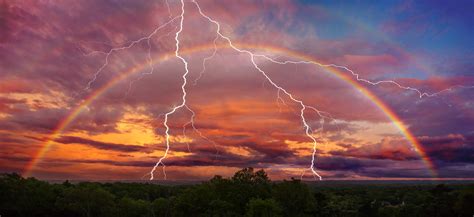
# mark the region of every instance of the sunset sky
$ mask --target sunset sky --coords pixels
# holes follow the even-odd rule
[[[296,177],[313,180],[311,165],[313,142],[306,134],[300,115],[301,105],[272,84],[276,84],[306,105],[304,116],[311,129],[310,133],[317,141],[314,169],[325,179],[393,179],[474,178],[474,21],[472,1],[379,1],[375,3],[319,1],[197,1],[205,14],[220,23],[220,32],[231,39],[235,47],[256,54],[253,65],[250,55],[232,49],[227,41],[216,35],[217,26],[200,15],[195,3],[184,0],[183,26],[178,35],[179,53],[188,63],[186,106],[169,116],[170,150],[164,162],[167,180],[202,180],[217,175],[229,176],[242,167],[264,168],[274,180]],[[107,0],[103,1],[89,0],[74,1],[64,0],[0,0],[0,172],[14,172],[43,179],[148,180],[150,170],[165,153],[165,114],[182,103],[183,61],[175,56],[177,34],[180,29],[181,2],[177,0]],[[368,81],[392,81],[411,90],[389,83],[373,85],[358,80],[347,69],[313,64],[278,64],[262,57],[264,55],[277,61],[303,61],[344,66]],[[443,92],[431,97],[421,97],[415,89],[427,93]],[[162,180],[164,176],[161,165],[155,172],[155,179]],[[263,70],[272,82],[267,79],[258,69]],[[195,131],[189,121],[194,117]],[[313,108],[323,111],[323,118]]]

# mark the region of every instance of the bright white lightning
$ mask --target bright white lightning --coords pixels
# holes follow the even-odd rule
[[[184,5],[184,0],[181,0],[181,9],[179,30],[175,33],[175,39],[176,45],[175,56],[183,62],[185,70],[185,72],[182,77],[183,78],[183,82],[181,87],[183,95],[182,96],[182,100],[181,104],[172,108],[169,112],[165,114],[165,118],[163,123],[166,129],[165,132],[166,148],[165,152],[155,165],[150,172],[150,180],[154,180],[154,173],[157,168],[160,164],[163,166],[163,170],[164,178],[166,179],[165,165],[163,161],[167,156],[170,146],[170,138],[168,122],[169,116],[173,114],[178,110],[186,106],[186,99],[187,93],[185,88],[187,84],[187,76],[189,72],[188,66],[188,62],[179,54],[180,44],[179,38],[180,34],[183,30],[184,15],[185,11],[184,9],[185,3]]]

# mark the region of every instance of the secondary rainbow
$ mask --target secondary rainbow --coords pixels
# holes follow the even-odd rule
[[[25,176],[30,176],[32,172],[54,143],[54,141],[60,137],[63,132],[78,116],[84,110],[95,100],[114,86],[128,77],[144,70],[150,64],[146,63],[129,69],[99,88],[94,91],[77,106],[61,121],[58,124],[54,131],[50,134],[45,142],[41,146],[37,153],[26,167],[23,174]],[[437,173],[433,164],[423,150],[422,146],[411,132],[407,128],[399,117],[378,97],[360,83],[354,80],[349,74],[342,72],[335,68],[327,67],[326,70],[342,80],[348,83],[363,94],[389,118],[411,144],[420,156],[433,177],[437,177]],[[241,43],[233,43],[238,47],[245,49],[249,49],[260,50],[268,52],[279,53],[295,58],[308,61],[318,62],[314,57],[284,48],[266,45],[257,45]],[[214,44],[205,44],[182,50],[179,52],[184,55],[207,50],[214,49]],[[174,52],[170,52],[164,54],[153,60],[153,64],[155,64],[166,61],[174,57]],[[231,48],[226,44],[219,44],[217,48]]]

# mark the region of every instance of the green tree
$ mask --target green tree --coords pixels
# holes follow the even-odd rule
[[[441,184],[434,187],[434,188],[430,190],[432,196],[430,201],[426,201],[429,203],[427,207],[426,212],[429,216],[438,217],[450,217],[455,216],[455,212],[453,208],[456,201],[456,198],[452,191],[452,189],[443,184]]]
[[[257,198],[266,199],[271,197],[271,182],[266,173],[262,170],[254,171],[254,168],[249,167],[236,172],[231,179],[233,188],[232,192],[231,201],[239,210],[244,210],[248,202],[251,198]]]
[[[114,205],[114,195],[108,192],[101,188],[99,184],[89,183],[80,183],[79,185],[69,188],[65,189],[63,197],[58,201],[57,206],[65,211],[74,215],[75,216],[91,217],[96,216],[104,217],[107,216],[117,216],[116,211]]]
[[[282,210],[278,203],[273,199],[267,199],[253,198],[248,202],[247,207],[246,217],[277,217],[282,216]]]
[[[474,215],[474,187],[470,187],[472,188],[463,189],[460,193],[454,207],[459,217],[470,216]]]
[[[234,205],[229,202],[218,199],[216,200],[214,200],[209,203],[209,210],[205,213],[207,213],[207,216],[218,217],[230,217],[239,216],[237,212],[235,212]]]
[[[156,198],[152,203],[152,216],[158,217],[162,217],[171,216],[172,205],[171,200],[172,199],[162,198]]]
[[[126,197],[122,198],[121,198],[117,204],[118,206],[118,215],[116,216],[123,217],[133,217],[150,216],[152,213],[151,205],[150,202],[143,200],[139,199],[137,200]]]
[[[197,217],[202,216],[206,216],[206,212],[210,209],[210,202],[217,199],[218,196],[212,187],[209,183],[204,183],[199,185],[193,186],[185,190],[177,196],[174,206],[174,212],[176,216],[181,216],[185,217],[190,216],[195,216]]]
[[[50,216],[55,215],[55,210],[53,205],[56,199],[56,196],[52,186],[46,182],[40,181],[34,178],[23,178],[17,174],[5,174],[0,176],[0,210],[4,216]]]
[[[317,204],[315,199],[307,185],[303,184],[300,180],[293,179],[290,181],[284,181],[275,185],[273,189],[273,196],[283,209],[285,216],[292,216],[296,217],[303,216],[310,216],[316,213],[316,208]]]

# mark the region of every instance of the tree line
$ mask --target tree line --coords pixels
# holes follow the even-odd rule
[[[230,216],[265,217],[289,216],[294,217],[314,216],[329,217],[361,216],[406,217],[455,217],[474,216],[474,184],[460,185],[390,185],[326,186],[312,186],[295,179],[276,182],[272,182],[264,171],[245,167],[229,178],[217,176],[203,183],[191,185],[167,186],[150,183],[108,183],[84,182],[73,184],[67,181],[60,184],[50,183],[32,178],[24,178],[17,174],[0,174],[0,216],[5,217],[23,216],[34,217],[53,217],[57,216],[66,217],[160,217],[164,216],[173,217],[225,217]]]

